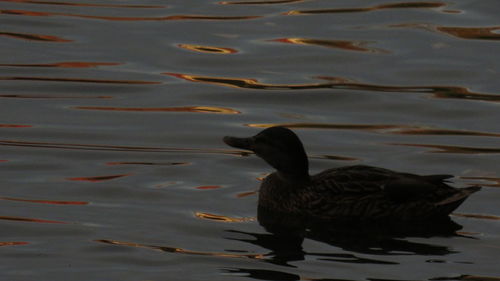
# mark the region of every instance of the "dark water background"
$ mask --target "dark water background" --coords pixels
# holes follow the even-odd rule
[[[500,178],[498,160],[500,149],[500,3],[496,0],[463,0],[436,2],[298,0],[230,1],[72,1],[0,0],[0,213],[0,280],[435,280],[499,280],[500,236]],[[362,163],[421,174],[456,174],[456,186],[485,185],[482,191],[473,195],[451,218],[464,228],[454,237],[404,237],[391,241],[403,247],[377,247],[363,252],[354,244],[305,239],[301,249],[288,248],[289,254],[276,263],[277,251],[262,241],[274,238],[255,222],[258,180],[271,170],[262,160],[226,147],[221,141],[222,135],[252,135],[270,124],[285,124],[295,127],[309,154],[313,172],[332,167]]]

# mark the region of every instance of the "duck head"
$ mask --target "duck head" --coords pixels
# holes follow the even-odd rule
[[[278,174],[287,179],[309,179],[308,168],[308,160],[302,143],[296,134],[289,129],[282,127],[271,127],[262,131],[253,137],[243,138],[227,136],[222,139],[228,145],[233,147],[252,151],[258,156],[264,160],[278,171]]]

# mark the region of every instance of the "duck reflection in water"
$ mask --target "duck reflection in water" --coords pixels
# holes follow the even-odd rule
[[[451,236],[462,227],[449,219],[448,215],[460,205],[471,194],[479,190],[479,185],[460,189],[449,186],[446,181],[451,175],[433,175],[421,176],[412,174],[397,172],[382,168],[360,165],[329,169],[310,177],[308,170],[308,161],[303,145],[295,133],[285,127],[271,127],[250,138],[224,137],[224,142],[233,147],[252,151],[277,170],[265,178],[261,185],[259,193],[258,220],[271,234],[248,234],[254,236],[256,240],[240,240],[253,243],[272,250],[270,262],[286,265],[290,261],[303,259],[305,254],[301,245],[304,237],[328,243],[349,251],[369,254],[388,255],[405,253],[409,254],[436,255],[445,255],[452,252],[445,247],[411,242],[399,238],[410,237]],[[320,254],[315,254],[325,260],[362,263],[393,263],[389,262],[361,258],[348,254]]]

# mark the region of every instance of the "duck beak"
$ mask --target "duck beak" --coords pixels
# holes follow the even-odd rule
[[[224,142],[228,145],[232,147],[248,150],[253,151],[252,147],[253,141],[251,137],[249,138],[242,138],[227,136],[226,135],[223,139]]]

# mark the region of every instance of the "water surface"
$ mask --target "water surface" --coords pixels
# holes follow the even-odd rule
[[[500,278],[498,267],[500,245],[499,174],[500,30],[497,0],[430,1],[426,2],[383,1],[274,0],[258,1],[73,1],[1,0],[0,58],[0,171],[2,175],[0,224],[1,274],[3,280],[67,280],[70,273],[72,280],[480,280]],[[452,235],[408,233],[396,238],[373,240],[374,232],[354,229],[322,235],[312,232],[302,241],[280,240],[257,223],[256,191],[262,177],[272,170],[256,156],[226,147],[220,139],[225,135],[252,135],[263,128],[279,124],[293,128],[304,141],[312,172],[345,165],[366,164],[415,173],[454,174],[457,187],[478,184],[485,186],[458,209],[451,219],[463,228]]]

